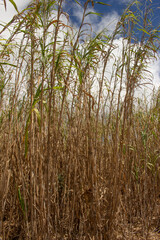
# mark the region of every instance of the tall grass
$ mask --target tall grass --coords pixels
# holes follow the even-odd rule
[[[105,30],[96,35],[85,30],[89,3],[94,6],[94,1],[86,1],[83,5],[76,0],[74,4],[80,4],[83,9],[82,21],[78,29],[70,24],[68,15],[63,11],[64,1],[41,0],[32,2],[25,10],[18,14],[2,29],[1,34],[10,29],[10,35],[7,40],[1,40],[0,45],[0,157],[1,174],[0,199],[1,232],[4,239],[123,239],[132,239],[137,234],[136,229],[140,226],[140,234],[139,239],[147,239],[150,233],[158,223],[159,175],[159,147],[160,109],[158,92],[153,95],[150,105],[144,101],[135,97],[136,90],[149,82],[151,77],[147,69],[150,60],[157,56],[159,48],[159,28],[155,29],[151,24],[151,1],[146,1],[145,9],[136,1],[127,8],[121,17],[112,34]],[[116,44],[117,39],[121,39],[122,47],[118,56],[115,55],[118,48]]]

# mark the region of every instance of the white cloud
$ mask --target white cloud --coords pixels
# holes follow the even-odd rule
[[[85,22],[90,23],[92,26],[93,31],[98,33],[99,32],[105,28],[107,29],[109,33],[113,32],[118,21],[120,17],[117,12],[113,11],[108,14],[101,17],[101,18],[94,14],[88,15],[86,18]],[[160,60],[155,61],[157,60],[150,62],[148,70],[150,70],[153,75],[153,84],[157,90],[160,85],[160,70],[159,68],[160,64]],[[4,10],[4,6],[0,8],[0,20],[6,22],[7,22],[13,17],[16,12],[13,6],[8,2],[7,3],[7,11]],[[80,25],[83,13],[83,9],[79,6],[75,5],[73,9],[73,15],[77,20]],[[122,38],[120,38],[114,41],[114,44],[118,45],[117,46],[117,48],[113,51],[114,55],[118,58],[121,54],[122,46]],[[23,0],[15,0],[16,3],[19,10],[20,11],[28,5],[30,1],[29,0],[25,0],[25,4]],[[106,73],[108,74],[107,78],[110,78],[111,73],[108,72],[111,71],[113,63],[114,63],[114,59],[110,59],[110,61],[107,66]],[[67,19],[63,16],[61,20],[67,24]],[[88,12],[94,12],[94,9],[90,8],[89,10],[88,8]],[[129,0],[121,0],[121,2],[129,2]],[[60,37],[62,38],[64,37],[62,33],[61,33]],[[87,24],[84,28],[88,28]]]
[[[72,11],[73,13],[72,14],[80,24],[83,14],[83,8],[76,4],[73,4],[73,8]]]
[[[8,1],[7,2],[7,9],[6,11],[2,3],[0,6],[0,22],[6,23],[10,21],[17,12],[16,11],[12,4]],[[29,4],[30,0],[14,0],[14,1],[16,4],[19,11],[21,11]]]
[[[115,11],[113,11],[107,14],[100,17],[96,15],[96,14],[95,10],[93,8],[89,8],[87,11],[87,12],[91,12],[95,13],[95,14],[89,14],[85,19],[85,23],[87,23],[91,24],[93,32],[95,32],[97,33],[101,31],[105,28],[107,29],[109,33],[113,32],[118,21],[120,17],[118,13]],[[80,24],[82,19],[83,14],[83,10],[79,5],[75,5],[74,3],[73,10],[73,16],[75,17],[79,24]],[[85,27],[85,29],[89,28],[87,24]],[[78,24],[76,24],[77,26],[78,28]]]
[[[86,18],[85,22],[90,23],[92,26],[93,31],[97,33],[101,31],[105,28],[108,30],[108,34],[113,32],[120,17],[116,11],[113,11],[108,14],[101,17],[101,18],[94,14],[92,15],[88,15]],[[153,80],[150,82],[151,84],[146,85],[147,91],[149,92],[155,87],[157,90],[160,85],[160,68],[159,70],[160,63],[160,59],[156,59],[158,60],[152,60],[148,63],[148,67],[147,70],[151,73],[147,73],[143,80],[143,82],[149,82],[149,79]],[[124,39],[121,38],[114,40],[114,44],[117,46],[113,53],[116,58],[120,57],[122,53],[122,44],[123,40]],[[79,24],[80,24],[81,20],[82,20],[83,10],[79,5],[74,5],[73,10],[73,16],[75,17]],[[107,74],[109,79],[111,74],[111,70],[114,62],[114,59],[110,59],[110,61],[107,66],[106,70],[106,74]],[[129,3],[133,2],[133,0],[120,0],[121,3]],[[95,12],[94,8],[90,8],[89,10],[88,8],[88,12]],[[88,28],[87,24],[84,28]]]
[[[113,32],[115,28],[120,16],[118,14],[116,11],[114,11],[104,16],[99,20],[101,21],[95,24],[93,22],[93,28],[95,32],[99,32],[102,31],[105,27],[109,32]]]
[[[160,63],[160,56],[156,56],[158,57],[156,59],[152,59],[148,60],[147,67],[147,69],[145,69],[149,72],[144,73],[143,80],[144,83],[151,83],[147,85],[148,89],[148,91],[153,89],[155,87],[157,90],[160,85],[160,67],[159,69]],[[114,40],[114,44],[118,47],[113,51],[113,53],[117,58],[122,55],[122,45],[123,39],[121,38]],[[149,80],[150,78],[151,82]]]
[[[153,84],[157,90],[159,86],[160,88],[160,67],[159,69],[160,63],[160,59],[156,59],[158,60],[152,60],[150,63],[148,68],[151,72],[153,76]]]
[[[117,0],[121,3],[128,4],[133,2],[133,0]]]
[[[151,59],[148,63],[146,68],[144,68],[148,71],[142,71],[142,75],[137,86],[136,85],[135,94],[135,98],[138,98],[142,99],[145,94],[145,99],[146,97],[149,102],[150,100],[153,92],[153,88],[157,90],[160,86],[160,68],[159,70],[160,62],[160,58],[159,60],[157,56],[157,60],[155,59]],[[127,46],[127,40],[122,39],[124,38],[120,38],[113,41],[114,49],[109,59],[108,59],[105,71],[105,82],[103,88],[103,93],[104,99],[106,95],[107,96],[108,89],[110,89],[112,93],[113,92],[115,81],[116,83],[116,76],[115,72],[117,68],[117,64],[121,65],[122,54],[123,44]],[[94,96],[98,96],[99,90],[99,80],[102,77],[103,59],[101,64],[101,60],[99,63],[97,75],[95,76],[95,80],[92,91],[93,95]],[[127,73],[127,69],[124,69],[123,76],[122,92],[121,96],[121,100],[123,99],[126,93],[126,83],[127,79],[126,75]],[[118,81],[115,90],[115,99],[116,101],[119,91],[119,79]],[[137,48],[136,44],[135,46],[134,45],[135,49]],[[106,50],[107,52],[107,48],[106,46]],[[132,67],[132,63],[130,63],[131,65]]]

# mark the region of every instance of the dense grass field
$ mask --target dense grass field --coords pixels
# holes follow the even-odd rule
[[[158,229],[160,217],[160,94],[156,88],[149,96],[137,97],[137,91],[152,84],[152,76],[147,67],[153,59],[158,58],[159,44],[159,27],[155,28],[152,24],[152,1],[146,1],[146,9],[137,0],[125,10],[112,33],[106,30],[95,34],[90,26],[86,28],[86,20],[88,13],[88,6],[96,4],[93,0],[88,0],[83,4],[79,1],[72,1],[81,5],[83,12],[81,23],[78,28],[72,25],[69,17],[63,8],[64,0],[38,0],[32,2],[26,9],[16,15],[8,24],[4,25],[0,33],[0,180],[0,229],[3,240],[41,239],[48,240],[75,240],[90,239],[95,240],[152,239],[159,239]],[[117,39],[121,40],[121,46],[116,45]],[[15,8],[15,2],[11,1]],[[6,4],[4,0],[4,9]]]

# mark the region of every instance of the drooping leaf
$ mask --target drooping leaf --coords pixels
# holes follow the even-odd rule
[[[148,33],[145,29],[141,29],[137,28],[138,30],[142,31],[148,35],[150,35],[150,33]]]
[[[73,28],[72,27],[61,22],[58,24],[61,25],[64,27],[70,28],[72,31]]]
[[[82,7],[82,5],[76,0],[74,0],[76,3]]]
[[[59,22],[56,20],[51,21],[47,26],[47,30],[52,24]]]
[[[19,13],[16,3],[15,4],[14,0],[9,0],[14,7],[17,12]]]
[[[41,118],[40,113],[37,108],[33,108],[33,110],[36,114],[39,127],[41,127]]]
[[[85,17],[91,14],[92,14],[99,16],[103,16],[99,13],[93,12],[88,12],[85,16]]]
[[[0,65],[8,65],[14,67],[18,67],[16,65],[9,63],[4,62],[0,62]]]
[[[108,6],[112,6],[111,5],[103,2],[98,2],[100,1],[94,3],[104,5]]]

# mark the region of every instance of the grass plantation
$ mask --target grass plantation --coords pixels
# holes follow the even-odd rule
[[[134,1],[124,12],[112,32],[105,29],[99,33],[93,33],[91,24],[87,24],[87,19],[92,15],[96,4],[102,4],[108,9],[107,1],[102,2],[73,0],[73,4],[84,10],[79,28],[73,26],[70,16],[64,10],[68,0],[33,0],[23,12],[18,12],[15,2],[10,0],[17,13],[9,23],[1,25],[0,36],[0,184],[0,232],[2,240],[55,240],[102,240],[159,239],[158,226],[160,226],[160,91],[156,88],[149,97],[137,97],[137,91],[151,85],[153,78],[148,69],[149,63],[158,57],[159,49],[159,25],[157,29],[152,22],[154,10],[154,5],[151,0],[147,0],[142,4],[138,1]],[[6,8],[8,2],[4,0],[1,7]]]

